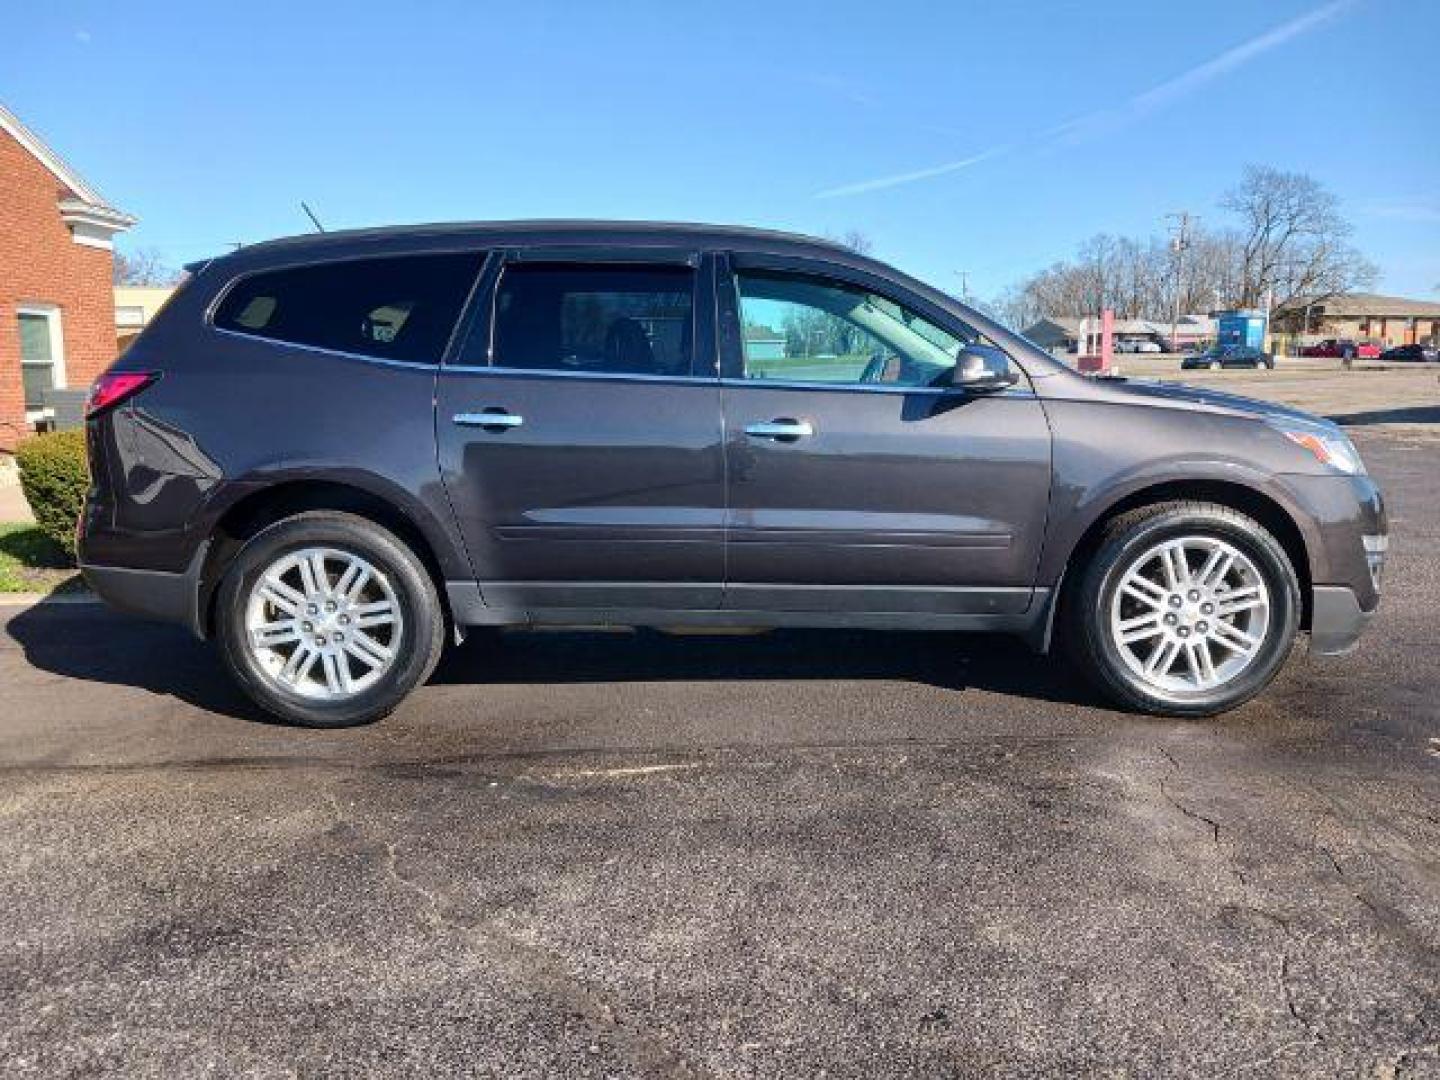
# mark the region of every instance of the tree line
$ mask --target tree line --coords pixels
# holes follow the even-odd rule
[[[1340,211],[1338,198],[1312,177],[1253,164],[1218,203],[1225,216],[1218,227],[1186,229],[1180,236],[1136,238],[1099,234],[1084,242],[1072,260],[1062,260],[1016,284],[988,307],[1009,325],[1020,330],[1047,316],[1096,314],[1111,307],[1118,317],[1168,321],[1177,309],[1183,314],[1230,308],[1278,309],[1299,301],[1318,300],[1371,286],[1377,269],[1349,243],[1351,227]]]

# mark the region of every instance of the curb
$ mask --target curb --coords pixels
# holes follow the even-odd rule
[[[86,605],[103,603],[96,595],[88,591],[56,594],[52,593],[18,592],[14,593],[0,593],[0,607],[16,607],[31,606],[43,603],[66,605]]]

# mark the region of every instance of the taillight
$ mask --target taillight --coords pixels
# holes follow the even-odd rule
[[[160,379],[160,372],[117,372],[100,375],[92,385],[85,407],[86,420],[92,419],[117,406]]]

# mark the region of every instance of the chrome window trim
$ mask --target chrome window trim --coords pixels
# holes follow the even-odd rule
[[[718,385],[720,381],[717,376],[687,376],[616,372],[597,372],[523,368],[483,365],[446,364],[443,371],[464,373],[468,375],[483,374],[492,374],[504,377],[525,377],[661,383],[689,383],[709,385]]]
[[[969,392],[960,387],[952,388],[920,386],[899,386],[879,384],[836,383],[736,378],[724,378],[720,380],[721,386],[741,388],[815,390],[910,395],[951,396],[1029,398],[1037,397],[1032,389],[1016,388],[980,394]]]
[[[675,383],[713,385],[723,387],[813,391],[838,391],[897,395],[958,396],[1035,399],[1036,395],[1031,389],[1013,389],[982,394],[970,394],[959,388],[911,387],[901,386],[779,381],[719,378],[711,376],[680,376],[614,372],[567,371],[550,369],[534,369],[479,365],[445,364],[444,370],[468,375],[491,374],[503,377],[525,377],[656,383]]]
[[[296,349],[328,356],[386,366],[420,370],[433,370],[441,366],[439,361],[427,361],[405,360],[355,353],[280,339],[225,329],[211,324],[208,329],[214,334],[247,342],[263,344],[284,349]]]

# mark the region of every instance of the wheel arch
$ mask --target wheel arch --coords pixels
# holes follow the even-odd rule
[[[280,479],[254,488],[226,507],[213,524],[198,583],[197,613],[200,631],[207,637],[214,632],[215,600],[221,577],[246,540],[268,525],[305,511],[327,510],[355,514],[391,531],[415,553],[433,580],[448,623],[451,619],[445,587],[444,537],[437,535],[440,526],[403,507],[396,501],[359,484],[333,479]]]
[[[1302,605],[1300,627],[1308,630],[1311,624],[1313,583],[1312,548],[1293,511],[1271,494],[1236,480],[1203,477],[1191,477],[1151,483],[1120,494],[1095,509],[1079,536],[1068,548],[1056,587],[1057,596],[1074,577],[1074,571],[1097,550],[1106,525],[1117,516],[1144,506],[1178,500],[1212,502],[1244,513],[1266,528],[1282,546],[1293,567],[1300,586]]]

